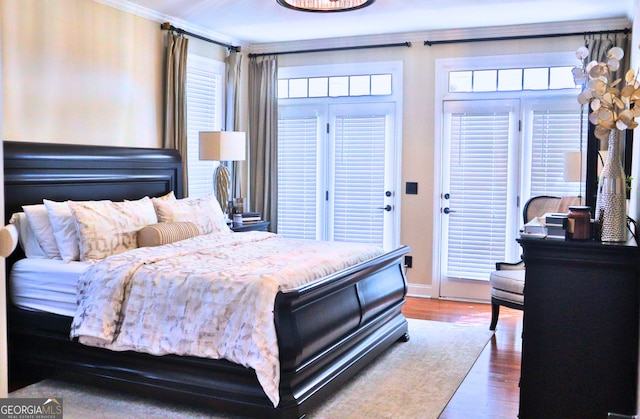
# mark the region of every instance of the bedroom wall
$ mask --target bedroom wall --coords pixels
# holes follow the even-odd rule
[[[0,0],[0,25],[3,37],[3,103],[5,111],[5,122],[3,138],[7,140],[128,146],[160,147],[162,131],[162,65],[164,34],[159,28],[159,24],[89,0]]]
[[[122,12],[92,0],[0,0],[0,29],[3,36],[2,69],[4,76],[2,101],[5,109],[5,130],[3,138],[9,140],[156,147],[161,145],[163,31],[159,30],[159,23]],[[404,64],[403,152],[402,184],[408,181],[419,182],[419,195],[401,195],[401,242],[412,247],[413,267],[407,271],[412,292],[426,296],[438,294],[432,289],[434,197],[434,146],[434,80],[435,59],[442,58],[504,54],[574,51],[582,42],[581,36],[521,41],[470,43],[427,47],[422,44],[427,37],[413,37],[411,48],[393,48],[279,56],[280,66],[402,60]],[[190,38],[190,52],[223,60],[226,49]],[[248,57],[244,55],[241,129],[246,129],[246,95]],[[576,31],[573,27],[553,27],[547,32]],[[388,43],[387,39],[381,38],[376,43]],[[591,30],[607,29],[594,25]],[[465,38],[463,32],[453,38]],[[269,51],[284,50],[284,46]]]

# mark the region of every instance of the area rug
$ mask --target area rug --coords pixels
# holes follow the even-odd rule
[[[431,321],[409,319],[410,342],[398,342],[349,381],[339,392],[335,393],[309,413],[306,418],[322,419],[369,418],[406,418],[437,419],[473,365],[492,335],[487,326],[455,324]],[[45,397],[63,399],[64,419],[109,418],[232,418],[236,417],[190,407],[135,397],[131,395],[92,387],[53,380],[45,380],[8,394],[13,398]]]

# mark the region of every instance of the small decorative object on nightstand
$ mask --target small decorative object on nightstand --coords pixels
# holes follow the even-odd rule
[[[259,231],[268,231],[268,229],[270,222],[266,221],[261,221],[257,222],[240,225],[235,224],[231,226],[231,230],[235,232]]]

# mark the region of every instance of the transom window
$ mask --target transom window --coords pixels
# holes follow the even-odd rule
[[[542,67],[520,68],[453,71],[449,72],[448,92],[452,93],[467,92],[494,92],[509,91],[542,90],[573,89],[577,87],[573,79],[571,71],[573,67],[569,66],[559,66],[557,67]]]
[[[294,78],[282,79],[278,80],[278,99],[309,98],[345,97],[354,96],[383,96],[392,94],[392,74],[370,74],[368,75],[355,75],[320,77]]]

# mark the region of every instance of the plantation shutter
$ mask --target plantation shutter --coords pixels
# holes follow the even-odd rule
[[[222,115],[222,87],[224,64],[219,62],[189,54],[187,62],[186,91],[187,103],[187,151],[189,196],[201,196],[213,193],[213,173],[219,162],[199,160],[199,132],[220,130]]]
[[[531,175],[530,196],[545,195],[560,196],[577,196],[580,192],[581,185],[576,182],[568,182],[564,180],[565,152],[580,152],[581,117],[579,106],[574,110],[558,110],[549,105],[549,109],[534,110],[532,114],[532,129]],[[586,116],[583,122],[583,135],[587,136]],[[586,149],[586,141],[583,141],[583,149]],[[585,180],[583,176],[583,185]]]
[[[335,121],[334,174],[333,201],[333,240],[378,244],[383,245],[383,223],[384,211],[380,209],[384,205],[385,149],[386,115],[372,115],[370,116],[338,116]]]
[[[317,116],[285,117],[281,116],[278,121],[278,234],[290,238],[317,239],[317,165],[318,155],[317,144],[318,120]]]
[[[450,175],[448,191],[450,195],[448,205],[454,212],[443,216],[448,218],[448,239],[447,276],[453,278],[464,278],[488,280],[490,272],[495,269],[495,262],[504,260],[506,235],[508,171],[510,116],[509,111],[487,111],[450,113]]]

